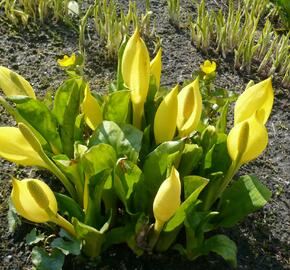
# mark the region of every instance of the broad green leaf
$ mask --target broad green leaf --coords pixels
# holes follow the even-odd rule
[[[111,145],[103,143],[101,143],[91,147],[87,152],[82,155],[82,162],[85,172],[90,176],[96,175],[98,173],[106,169],[113,169],[115,165],[117,160],[116,153],[114,149]]]
[[[202,148],[195,144],[185,144],[185,147],[182,154],[180,163],[178,169],[179,172],[181,176],[185,176],[191,174],[192,171],[197,167],[202,156],[203,150]]]
[[[193,208],[200,203],[197,200],[200,193],[208,183],[208,179],[203,178],[199,176],[188,176],[183,178],[184,185],[185,195],[186,200],[181,204],[174,215],[166,224],[163,230],[166,232],[172,231],[173,230],[183,223],[184,220],[186,216],[186,212],[188,208],[194,209]]]
[[[82,250],[84,254],[90,257],[94,257],[94,258],[100,255],[102,245],[105,237],[104,233],[108,230],[111,220],[111,216],[105,224],[104,222],[104,224],[100,230],[95,229],[95,228],[78,221],[77,219],[73,219],[73,224],[78,238],[85,241],[85,245],[83,246]]]
[[[113,122],[109,121],[103,121],[98,127],[95,131],[90,140],[89,146],[97,145],[101,143],[105,143],[111,145],[115,150],[118,158],[126,157],[133,162],[137,162],[138,157],[141,146],[142,138],[143,134],[141,131],[130,125],[120,125],[120,126]]]
[[[218,210],[220,214],[217,218],[218,225],[225,227],[230,227],[234,225],[241,220],[246,216],[251,213],[263,207],[267,203],[271,196],[271,191],[258,180],[255,176],[246,175],[241,177],[225,190],[221,197],[219,205]]]
[[[79,114],[76,118],[75,122],[74,135],[74,141],[78,141],[82,143],[84,143],[84,139],[85,125],[84,114]]]
[[[79,221],[83,221],[84,219],[84,214],[79,204],[75,202],[72,198],[60,193],[54,192],[56,193],[54,193],[57,200],[59,211],[60,213],[64,215],[68,215],[70,219],[74,217],[78,219]]]
[[[200,193],[205,187],[209,182],[209,180],[200,176],[196,175],[190,175],[192,176],[187,176],[183,178],[184,188],[184,193],[185,201],[188,197],[192,196],[192,200],[197,200],[198,197]]]
[[[104,186],[108,178],[110,177],[111,173],[111,169],[106,169],[94,175],[89,178],[88,187],[88,199],[86,211],[85,216],[85,223],[96,228],[99,228],[101,224],[103,224],[104,220],[101,211],[101,202]]]
[[[126,243],[126,241],[130,238],[135,236],[135,228],[133,224],[129,223],[122,227],[117,227],[110,230],[106,235],[105,242],[104,240],[103,250],[105,250],[111,246],[117,244]]]
[[[44,104],[38,100],[32,98],[26,97],[20,98],[14,97],[9,98],[16,104],[16,108],[20,115],[36,130],[42,135],[50,145],[52,150],[54,154],[62,153],[62,145],[59,133],[58,132],[58,125],[57,121],[54,116]]]
[[[64,82],[58,89],[55,97],[54,104],[53,113],[57,119],[60,126],[60,133],[64,152],[69,158],[73,157],[73,151],[75,135],[75,127],[76,119],[79,114],[80,104],[82,101],[84,93],[85,83],[81,79],[77,78],[73,78]]]
[[[36,268],[38,270],[62,270],[62,267],[64,263],[64,259],[65,257],[63,253],[59,250],[57,249],[51,250],[53,251],[49,254],[47,253],[44,248],[38,247],[37,246],[33,248],[31,255],[31,259],[33,264]]]
[[[118,59],[117,76],[117,90],[120,90],[124,89],[124,82],[122,74],[122,67],[121,69],[122,63],[122,59],[124,51],[128,41],[128,38],[126,34],[122,42],[122,43],[119,48],[118,55]]]
[[[39,243],[39,242],[44,240],[45,239],[45,235],[42,233],[38,233],[36,228],[34,228],[30,231],[31,232],[27,234],[25,238],[27,244],[30,245]]]
[[[82,200],[82,196],[84,188],[84,177],[82,169],[83,169],[80,163],[80,160],[77,159],[71,160],[65,155],[58,155],[52,157],[53,160],[61,171],[66,175],[75,186],[78,196],[78,201],[81,202]]]
[[[228,169],[231,163],[231,159],[228,153],[227,146],[227,135],[225,134],[220,133],[219,135],[218,133],[218,138],[216,143],[210,150],[206,155],[205,160],[204,169],[207,169],[209,173],[210,172],[214,172],[221,171],[225,173]]]
[[[174,157],[180,156],[184,148],[185,142],[184,140],[174,141],[165,142],[160,145],[146,157],[143,168],[144,180],[146,186],[151,195],[152,198],[156,193],[163,180],[165,180],[166,176],[167,168],[172,165],[172,155],[178,155]]]
[[[81,241],[75,238],[74,238],[63,230],[60,231],[60,236],[62,236],[55,239],[51,242],[51,247],[54,248],[59,249],[63,254],[68,255],[68,254],[79,255],[81,251]]]
[[[135,187],[138,183],[141,178],[142,172],[139,167],[132,162],[125,160],[119,160],[114,172],[114,183],[115,191],[118,196],[125,206],[127,211],[130,213],[130,203],[129,201],[131,196],[135,189]]]
[[[40,142],[44,150],[51,151],[50,147],[48,146],[47,142],[43,137],[36,129],[31,126],[27,120],[23,118],[17,110],[16,108],[15,108],[2,97],[0,95],[0,103],[6,110],[15,120],[18,123],[23,123],[31,129]]]
[[[12,202],[11,197],[8,202],[9,209],[8,210],[7,216],[8,224],[8,229],[10,233],[13,233],[16,229],[16,228],[20,226],[21,224],[22,223],[20,218],[16,211],[16,210]]]
[[[227,261],[234,267],[236,268],[237,264],[237,248],[235,242],[225,235],[216,235],[212,237],[206,240],[205,240],[204,244],[202,248],[202,252],[205,256],[206,255],[210,252],[214,252],[221,256]]]
[[[216,126],[217,132],[222,133],[226,133],[227,123],[227,117],[229,105],[230,104],[229,101],[226,101],[226,102],[220,110],[220,115],[217,121]]]
[[[103,116],[105,120],[112,121],[119,123],[126,123],[127,117],[128,117],[130,101],[130,91],[124,90],[122,91],[117,91],[112,93],[108,96],[108,100],[106,102],[104,106],[103,112]]]

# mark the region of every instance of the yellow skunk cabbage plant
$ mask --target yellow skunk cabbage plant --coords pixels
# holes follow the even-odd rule
[[[267,146],[268,137],[265,125],[270,114],[273,102],[273,91],[270,78],[257,84],[252,84],[237,98],[234,114],[234,126],[227,133],[227,113],[230,103],[236,100],[237,96],[225,90],[214,86],[215,72],[208,73],[203,70],[195,72],[191,81],[167,89],[160,85],[161,71],[161,49],[151,61],[148,50],[138,31],[120,47],[117,80],[113,82],[107,94],[97,94],[90,90],[89,83],[77,72],[68,72],[69,78],[57,88],[51,107],[39,99],[26,79],[4,67],[0,67],[0,86],[4,94],[0,99],[0,103],[16,120],[18,127],[0,127],[0,157],[24,166],[35,166],[51,171],[63,187],[62,192],[53,192],[59,185],[48,186],[45,182],[50,179],[13,179],[12,202],[17,212],[25,219],[38,223],[55,223],[78,241],[85,256],[96,258],[113,245],[125,243],[138,255],[147,252],[162,252],[172,247],[190,260],[212,252],[218,253],[234,266],[238,263],[236,259],[237,247],[228,236],[213,233],[217,229],[231,227],[252,212],[264,206],[272,194],[256,177],[247,175],[230,182],[240,167],[258,157]]]

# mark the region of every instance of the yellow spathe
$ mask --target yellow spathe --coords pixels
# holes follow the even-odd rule
[[[28,96],[35,99],[35,94],[33,89],[29,82],[23,78],[23,77],[7,68],[2,66],[0,66],[0,88],[4,93],[7,97],[12,96],[22,95],[23,96]]]
[[[180,198],[181,194],[181,186],[179,174],[177,170],[173,167],[171,171],[170,175],[167,179],[163,181],[158,190],[153,203],[153,213],[156,221],[155,224],[155,229],[159,232],[162,228],[163,224],[169,220],[175,213],[179,207],[181,202]]]
[[[97,100],[93,97],[91,93],[88,84],[85,89],[84,98],[82,105],[82,110],[84,114],[84,118],[87,125],[94,131],[98,124],[102,122],[102,114],[100,106]]]
[[[14,206],[18,214],[27,219],[34,222],[42,223],[50,221],[54,221],[57,214],[57,202],[53,192],[49,187],[49,186],[40,180],[36,179],[25,179],[21,181],[16,179],[12,179],[13,189],[12,188],[11,198]]]
[[[178,91],[178,85],[177,85],[169,92],[160,104],[156,112],[154,120],[154,134],[156,143],[159,144],[163,142],[172,140],[174,136],[176,128],[176,124],[178,107],[178,101],[177,97]]]
[[[178,95],[178,107],[177,126],[179,133],[180,137],[186,136],[195,130],[199,123],[202,111],[202,99],[199,88],[199,82],[197,78],[192,83],[186,86],[182,89]]]
[[[258,111],[246,120],[238,124],[233,127],[228,135],[227,142],[228,153],[233,161],[237,161],[240,165],[244,164],[256,158],[263,152],[266,147],[268,143],[268,134],[266,129],[262,122],[259,119],[259,114],[260,116],[264,113]]]
[[[157,89],[158,88],[160,87],[161,74],[162,66],[162,50],[160,47],[156,55],[152,61],[150,63],[150,71],[151,75],[153,75],[155,79]]]
[[[125,48],[123,55],[121,68],[122,70],[122,74],[125,85],[131,90],[131,99],[133,107],[133,123],[137,128],[141,127],[142,118],[144,109],[144,104],[146,100],[149,86],[150,74],[150,60],[148,51],[146,46],[140,35],[138,28],[133,35],[129,40]]]
[[[272,109],[274,99],[274,95],[272,85],[271,77],[257,84],[252,85],[245,90],[238,98],[235,105],[234,117],[234,121],[235,125],[245,120],[250,117],[258,111],[264,111],[264,115],[262,121],[264,125],[267,121]]]
[[[0,127],[0,156],[5,159],[20,165],[29,166],[37,166],[45,168],[48,168],[46,164],[40,157],[37,152],[33,149],[29,143],[22,134],[18,128],[14,127]]]

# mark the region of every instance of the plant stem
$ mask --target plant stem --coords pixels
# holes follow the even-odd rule
[[[76,236],[76,233],[74,228],[72,224],[64,218],[61,215],[57,214],[55,219],[52,221],[54,222],[61,227],[71,234],[71,235]]]

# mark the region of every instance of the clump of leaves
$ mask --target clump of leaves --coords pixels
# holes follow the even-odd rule
[[[228,106],[236,97],[225,91],[214,86],[216,64],[207,60],[201,67],[201,71],[194,72],[194,79],[180,88],[178,84],[170,89],[161,87],[162,47],[151,61],[148,50],[137,29],[132,37],[120,47],[117,77],[106,94],[93,93],[79,70],[75,55],[65,57],[58,62],[67,69],[69,77],[57,90],[51,105],[37,98],[30,84],[23,77],[4,67],[0,67],[0,85],[6,97],[0,97],[0,102],[18,123],[18,127],[0,127],[0,156],[15,163],[27,166],[37,166],[48,170],[58,178],[65,189],[64,193],[55,192],[41,179],[12,179],[13,186],[11,200],[18,214],[34,223],[49,223],[61,227],[60,238],[53,237],[52,242],[32,232],[28,237],[30,243],[45,243],[42,247],[34,247],[32,259],[35,265],[49,264],[53,262],[56,270],[63,262],[63,256],[69,253],[78,254],[79,250],[88,257],[96,258],[113,245],[125,242],[138,256],[148,251],[161,252],[173,247],[190,260],[212,252],[219,254],[232,265],[236,266],[237,246],[228,236],[214,233],[215,229],[231,227],[248,215],[264,206],[272,194],[255,176],[245,175],[230,183],[239,168],[259,156],[267,146],[268,136],[265,126],[273,105],[273,91],[270,78],[257,84],[251,82],[243,93],[237,98],[234,115],[234,126],[227,132],[227,116]],[[185,234],[185,242],[178,242],[178,234]]]

